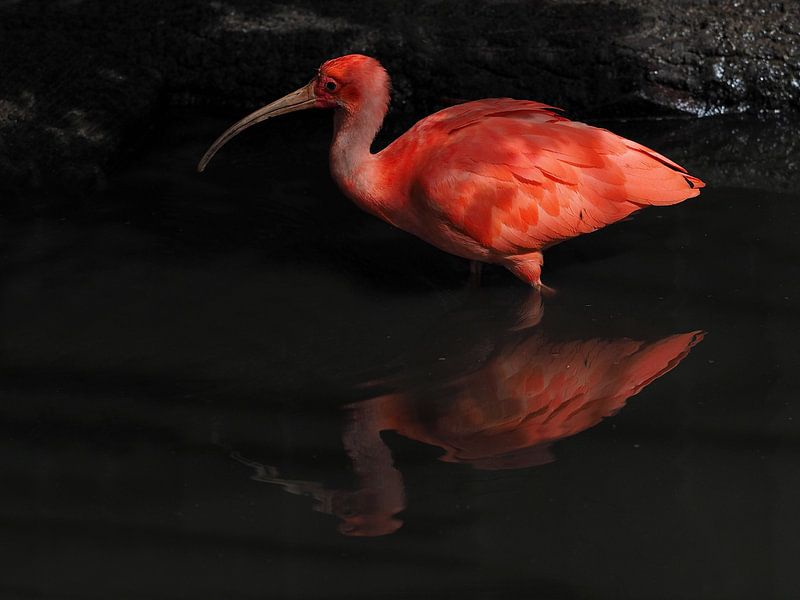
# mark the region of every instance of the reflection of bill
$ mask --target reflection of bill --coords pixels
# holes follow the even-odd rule
[[[356,490],[328,490],[315,483],[282,479],[268,467],[236,458],[258,469],[254,479],[281,485],[289,492],[313,496],[317,501],[315,509],[341,517],[340,531],[347,535],[375,536],[393,533],[403,524],[396,516],[406,506],[402,479],[380,434],[390,430],[411,439],[443,449],[443,461],[469,464],[478,469],[515,469],[540,465],[553,459],[548,447],[555,441],[582,432],[619,411],[630,397],[679,364],[704,335],[699,331],[673,335],[650,343],[626,338],[552,341],[535,327],[542,313],[501,337],[486,358],[473,371],[431,382],[429,377],[408,379],[403,390],[350,405],[343,441],[357,478]]]

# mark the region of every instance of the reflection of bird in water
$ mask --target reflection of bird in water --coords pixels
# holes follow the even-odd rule
[[[564,342],[551,342],[541,335],[536,334],[505,346],[478,370],[441,386],[413,393],[401,392],[360,403],[352,409],[372,421],[372,429],[396,431],[406,437],[442,448],[446,452],[440,460],[464,463],[483,469],[521,468],[549,461],[548,446],[554,441],[585,430],[621,409],[627,399],[676,366],[702,338],[701,331],[672,336],[650,343],[623,338],[615,340],[594,339]]]
[[[442,461],[464,463],[479,469],[515,469],[538,465],[553,460],[548,447],[555,441],[584,431],[622,408],[626,400],[675,367],[704,336],[699,330],[647,342],[627,338],[556,341],[534,326],[542,316],[538,294],[527,307],[521,326],[504,332],[484,354],[484,358],[468,372],[452,373],[431,381],[429,364],[391,384],[400,390],[350,405],[343,441],[357,478],[357,490],[351,491],[325,489],[317,484],[282,479],[266,467],[237,458],[262,470],[253,478],[281,485],[293,493],[309,494],[317,499],[317,510],[338,515],[343,521],[339,528],[344,534],[372,536],[392,533],[403,524],[395,515],[405,508],[402,476],[394,466],[391,454],[381,437],[382,431],[393,431],[405,437],[443,449]]]

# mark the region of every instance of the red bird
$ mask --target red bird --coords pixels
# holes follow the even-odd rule
[[[423,119],[376,155],[369,150],[388,110],[390,79],[378,60],[362,55],[349,55],[326,61],[306,86],[260,109],[234,124],[216,140],[197,165],[200,172],[227,141],[254,123],[279,115],[314,107],[334,109],[334,134],[330,154],[331,173],[343,192],[362,209],[450,253],[475,261],[499,264],[533,286],[541,288],[542,251],[558,242],[602,228],[648,205],[670,205],[698,195],[704,183],[667,158],[650,149],[602,129],[565,119],[544,103],[504,98],[472,101],[445,109]]]

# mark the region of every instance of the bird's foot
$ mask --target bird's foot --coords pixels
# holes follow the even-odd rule
[[[533,287],[545,297],[553,297],[557,294],[557,290],[544,284],[540,281],[539,281],[535,283],[534,282]]]
[[[543,284],[541,280],[541,272],[543,261],[543,256],[541,252],[533,252],[529,253],[508,257],[505,266],[516,276],[526,282],[546,296],[551,296],[555,294],[555,290]]]
[[[538,325],[542,319],[544,310],[542,294],[537,288],[533,288],[519,308],[517,324],[511,329],[514,331],[524,330]]]

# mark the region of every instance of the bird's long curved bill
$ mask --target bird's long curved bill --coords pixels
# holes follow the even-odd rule
[[[232,138],[249,127],[272,117],[313,107],[316,101],[312,81],[305,86],[287,95],[282,98],[263,107],[243,118],[230,127],[222,134],[217,139],[204,154],[197,166],[198,172],[202,172],[219,149]]]

